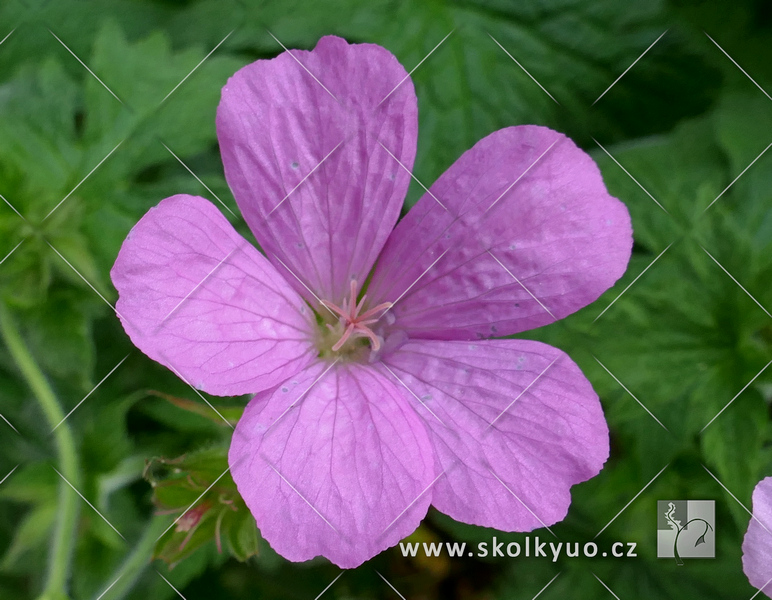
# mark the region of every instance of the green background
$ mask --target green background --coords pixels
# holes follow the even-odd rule
[[[629,207],[635,232],[634,253],[627,274],[596,303],[561,322],[523,335],[562,347],[579,363],[601,397],[611,429],[612,457],[599,476],[575,488],[568,518],[552,528],[562,542],[587,540],[637,542],[638,558],[618,559],[405,558],[394,548],[342,576],[323,594],[325,598],[397,598],[382,576],[407,599],[531,599],[551,581],[539,598],[617,598],[749,599],[755,592],[741,571],[741,546],[754,484],[772,473],[772,367],[760,373],[772,356],[772,150],[751,164],[772,141],[772,6],[766,0],[725,2],[584,0],[332,1],[239,2],[228,0],[3,0],[0,11],[0,126],[0,388],[0,478],[8,476],[0,486],[0,599],[177,598],[173,585],[186,598],[316,598],[341,571],[323,560],[294,565],[276,555],[258,536],[227,475],[196,504],[202,518],[184,546],[188,532],[164,529],[223,472],[230,430],[184,383],[133,348],[107,303],[116,300],[108,273],[127,231],[149,207],[175,192],[217,197],[238,212],[223,177],[213,118],[223,83],[240,66],[282,51],[268,30],[288,48],[312,48],[320,36],[331,33],[388,47],[410,71],[452,30],[452,35],[413,73],[421,119],[415,175],[428,185],[478,139],[501,127],[536,122],[565,132],[597,159],[610,191]],[[685,563],[656,558],[656,501],[713,498],[716,502],[716,558]],[[466,526],[432,511],[412,541],[522,541],[523,536]],[[227,419],[235,419],[246,399],[209,399]],[[598,97],[664,32],[668,32],[597,102]],[[725,55],[711,37],[760,85],[760,89]],[[405,207],[416,201],[422,190],[413,184]],[[249,237],[242,220],[227,216]],[[640,275],[600,318],[594,319]]]

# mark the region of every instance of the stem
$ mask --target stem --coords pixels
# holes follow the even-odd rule
[[[80,500],[64,480],[59,483],[58,504],[58,512],[49,561],[46,585],[40,598],[67,598],[66,590],[74,551]],[[0,334],[27,383],[32,390],[46,418],[48,426],[51,430],[64,419],[64,413],[42,371],[26,345],[7,307],[0,301]],[[56,450],[61,474],[76,488],[80,488],[80,475],[79,462],[71,429],[67,423],[63,422],[56,428],[54,435]]]
[[[121,600],[133,587],[144,570],[149,564],[156,543],[168,524],[168,518],[164,516],[153,516],[147,525],[144,532],[129,555],[116,571],[112,574],[102,590],[95,597],[101,600]]]

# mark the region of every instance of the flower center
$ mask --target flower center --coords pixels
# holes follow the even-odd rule
[[[322,331],[320,342],[320,350],[322,355],[331,354],[352,358],[361,353],[363,346],[362,342],[369,342],[372,351],[377,351],[382,347],[383,339],[371,328],[393,304],[386,302],[362,312],[368,296],[364,295],[357,303],[357,282],[352,280],[350,286],[350,296],[344,300],[340,306],[327,301],[322,301],[323,305],[339,319],[337,323],[325,323],[326,331]],[[336,341],[329,346],[332,340]]]

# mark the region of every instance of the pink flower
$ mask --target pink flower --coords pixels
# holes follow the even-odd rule
[[[492,133],[459,158],[395,227],[410,179],[417,139],[417,103],[412,82],[395,57],[381,47],[325,37],[312,52],[296,51],[250,64],[235,74],[224,87],[216,121],[226,179],[265,256],[243,239],[212,204],[201,198],[180,195],[165,199],[141,219],[125,241],[111,275],[120,295],[117,307],[130,338],[141,350],[204,391],[220,395],[255,394],[234,433],[229,456],[232,474],[263,535],[278,552],[294,562],[322,555],[342,567],[355,567],[414,531],[431,505],[458,520],[508,531],[527,531],[563,520],[570,504],[570,487],[597,474],[608,457],[608,431],[598,398],[578,367],[562,351],[541,343],[516,339],[488,340],[548,324],[591,303],[624,273],[631,251],[631,225],[626,207],[608,195],[595,162],[563,135],[543,127],[518,125]]]
[[[761,481],[756,487],[753,493],[753,515],[743,542],[743,569],[751,584],[772,599],[772,476]]]

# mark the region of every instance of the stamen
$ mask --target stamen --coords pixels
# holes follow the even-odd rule
[[[333,351],[338,351],[346,342],[349,339],[355,328],[355,326],[353,323],[349,323],[342,337],[338,341],[332,348]]]
[[[332,347],[332,351],[339,351],[351,339],[362,337],[368,338],[374,351],[380,350],[381,344],[381,339],[369,326],[378,322],[380,313],[391,308],[392,303],[388,302],[383,303],[360,314],[366,302],[366,293],[357,303],[357,291],[358,285],[355,279],[350,284],[350,292],[349,297],[344,299],[341,306],[325,301],[321,301],[323,305],[339,316],[341,325],[345,326],[342,336]],[[331,331],[335,331],[336,326],[327,323],[327,328]]]

